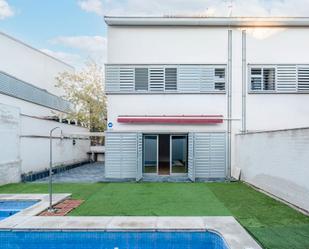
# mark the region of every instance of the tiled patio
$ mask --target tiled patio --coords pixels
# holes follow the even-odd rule
[[[100,162],[96,162],[98,163],[91,163],[75,168],[66,171],[53,175],[53,182],[58,183],[91,183],[100,182],[104,181],[104,163]],[[36,182],[45,183],[43,182],[48,182],[49,178],[48,177],[37,180]]]

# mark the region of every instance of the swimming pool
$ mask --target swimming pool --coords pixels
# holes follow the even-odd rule
[[[31,206],[38,202],[38,201],[31,200],[27,201],[5,200],[1,200],[0,203],[0,220],[2,220],[8,217],[17,213],[22,210]]]
[[[127,232],[113,231],[106,232],[96,231],[31,231],[0,231],[0,249],[8,248],[13,249],[99,249],[229,249],[222,237],[216,233],[207,231],[143,231],[139,232],[135,231],[125,231]]]

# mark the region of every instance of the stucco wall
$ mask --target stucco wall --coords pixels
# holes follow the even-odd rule
[[[127,63],[132,64],[137,63],[163,63],[190,64],[198,63],[205,64],[210,63],[212,64],[227,63],[227,33],[226,29],[207,29],[199,27],[115,27],[113,26],[108,28],[108,54],[107,63]]]
[[[3,165],[3,172],[10,172],[6,175],[2,175],[5,181],[0,179],[0,183],[17,182],[20,180],[20,174],[26,174],[32,172],[37,172],[48,168],[49,164],[49,130],[59,125],[65,134],[71,134],[83,132],[88,132],[87,128],[66,124],[44,119],[47,116],[55,115],[55,111],[44,107],[8,96],[0,94],[0,103],[6,103],[0,105],[0,131],[1,135],[0,144],[0,165]],[[54,166],[70,164],[81,162],[88,159],[87,153],[90,149],[90,139],[76,139],[76,143],[74,146],[71,138],[67,138],[62,140],[58,139],[54,139],[53,143],[54,155]],[[5,121],[7,115],[14,118],[16,123],[12,124]],[[54,135],[59,136],[59,131],[55,131]]]
[[[0,165],[2,161],[7,165],[3,172],[8,172],[7,175],[0,176],[0,184],[11,182],[16,182],[20,180],[20,174],[40,171],[46,169],[49,165],[49,131],[54,127],[58,126],[62,128],[65,133],[69,134],[89,131],[85,128],[61,123],[49,120],[47,118],[53,116],[66,115],[55,110],[3,94],[0,94],[0,103],[5,104],[0,106],[0,113],[4,112],[7,108],[10,110],[19,110],[14,112],[18,128],[4,126],[4,121],[0,119],[0,128],[1,134],[0,144],[1,148],[0,159]],[[62,90],[55,87],[56,80],[55,77],[60,73],[65,71],[74,72],[73,67],[59,60],[47,55],[36,49],[29,46],[18,40],[0,32],[0,70],[14,77],[45,90],[58,96],[62,95]],[[65,164],[71,164],[87,160],[87,152],[90,148],[90,141],[87,139],[77,139],[74,146],[72,142],[72,138],[62,139],[54,139],[53,143],[54,153],[54,166]],[[20,170],[13,172],[8,171],[14,168]],[[19,176],[14,178],[15,175]]]
[[[11,106],[4,105],[0,103],[0,153],[0,185],[9,183],[18,182],[20,179],[21,168],[20,159],[19,140],[20,126],[20,122],[19,109]]]
[[[278,131],[273,131],[257,133],[251,133],[244,135],[236,135],[236,163],[237,167],[241,168],[241,179],[293,204],[306,210],[309,211],[309,183],[308,179],[309,173],[309,128],[304,129],[297,129]]]
[[[0,32],[0,52],[1,56],[0,63],[0,70],[9,74],[17,78],[32,84],[38,87],[45,89],[51,93],[58,95],[62,94],[62,90],[54,87],[55,83],[56,83],[55,78],[59,72],[67,71],[72,72],[74,68],[65,63],[60,61],[41,52],[9,36]]]
[[[118,123],[117,120],[118,115],[203,115],[220,114],[226,116],[226,95],[222,94],[211,94],[207,95],[201,94],[188,94],[184,95],[178,94],[142,94],[140,95],[108,95],[108,122],[113,122],[113,127],[108,130],[123,131],[176,131],[180,132],[197,131],[222,131],[226,128],[226,124],[200,125],[177,125],[165,124],[161,125],[147,124],[130,124]]]
[[[21,128],[20,151],[22,162],[21,171],[24,173],[35,172],[47,169],[49,166],[49,131],[53,128],[57,126],[61,128],[64,134],[71,134],[88,131],[86,128],[72,125],[30,117],[22,115],[21,118]],[[75,139],[76,143],[74,146],[72,138],[66,138],[64,139],[53,139],[53,166],[66,165],[86,161],[88,158],[87,153],[90,149],[90,139]],[[55,137],[60,135],[60,131],[59,129],[53,133]]]
[[[308,29],[304,28],[256,28],[247,30],[247,64],[309,64],[309,50],[305,48],[308,46],[309,38],[309,34]],[[309,113],[308,94],[247,94],[247,129],[252,131],[294,128],[301,127],[305,127],[309,126]]]

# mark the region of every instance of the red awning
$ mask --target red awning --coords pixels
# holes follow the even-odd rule
[[[117,122],[121,123],[133,123],[154,124],[214,124],[223,123],[223,115],[164,115],[160,116],[118,116]]]

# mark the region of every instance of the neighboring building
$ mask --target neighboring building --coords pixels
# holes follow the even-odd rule
[[[62,90],[54,86],[56,82],[55,78],[59,73],[64,71],[73,72],[75,68],[63,62],[25,44],[3,33],[0,33],[0,134],[0,184],[2,184],[21,181],[21,176],[25,176],[40,173],[44,173],[49,166],[49,130],[57,126],[61,127],[64,133],[73,133],[88,132],[86,128],[80,126],[62,123],[52,120],[54,117],[61,116],[65,117],[70,110],[71,104],[60,97]],[[79,163],[87,160],[87,153],[89,149],[89,139],[75,139],[74,145],[71,138],[59,139],[59,131],[55,132],[54,147],[54,166],[58,166]]]
[[[106,178],[134,178],[138,180],[148,176],[185,176],[193,181],[201,178],[208,179],[228,179],[237,167],[236,162],[237,149],[235,145],[235,134],[251,131],[272,130],[305,127],[309,126],[309,18],[194,18],[168,17],[164,18],[114,17],[105,17],[108,28],[108,58],[106,66],[106,91],[108,95],[108,130],[106,134]]]

